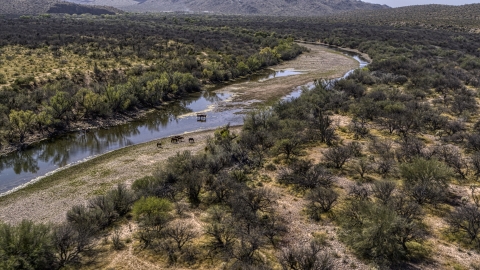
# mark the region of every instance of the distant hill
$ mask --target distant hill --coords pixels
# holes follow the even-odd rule
[[[0,9],[0,14],[13,14],[17,15],[34,14],[41,14],[45,13],[55,4],[61,2],[58,0],[1,0]]]
[[[83,14],[88,13],[94,15],[110,14],[111,15],[124,12],[113,7],[105,6],[92,6],[80,5],[72,3],[63,2],[61,3],[57,3],[52,6],[46,13],[55,13],[78,14]]]
[[[480,4],[469,4],[460,6],[438,5],[420,5],[389,9],[381,12],[369,11],[360,11],[352,13],[345,13],[335,17],[334,20],[367,24],[386,25],[402,27],[403,26],[428,28],[431,29],[447,29],[459,31],[467,31],[480,32],[479,26],[480,22]]]
[[[356,0],[67,0],[79,4],[90,4],[112,6],[126,11],[137,12],[197,12],[231,14],[253,14],[274,15],[297,16],[315,16],[353,10],[375,10],[388,8],[388,6],[368,3]]]
[[[123,12],[119,10],[111,7],[103,6],[96,6],[88,5],[88,6],[71,3],[58,0],[1,0],[0,9],[0,14],[23,15],[34,15],[50,13],[56,13],[79,14],[89,13],[94,15],[109,14],[113,14]]]

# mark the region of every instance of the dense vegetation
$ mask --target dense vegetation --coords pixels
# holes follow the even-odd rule
[[[59,266],[85,260],[100,232],[126,221],[121,216],[131,217],[138,226],[134,239],[142,249],[159,255],[168,264],[187,266],[224,262],[228,269],[334,269],[333,257],[328,250],[328,239],[313,236],[310,245],[302,247],[286,245],[289,228],[275,204],[279,196],[272,191],[272,174],[276,183],[306,202],[304,212],[312,222],[332,222],[338,229],[338,236],[356,255],[379,269],[413,267],[421,267],[433,260],[442,260],[440,268],[479,269],[478,263],[451,261],[447,258],[431,258],[439,239],[473,253],[480,251],[480,198],[477,181],[480,171],[480,120],[478,116],[478,93],[480,69],[480,37],[458,27],[435,29],[419,26],[384,25],[351,17],[304,19],[283,18],[207,17],[190,16],[178,20],[179,25],[188,25],[188,20],[194,20],[198,28],[223,26],[232,29],[256,29],[258,36],[281,36],[352,47],[368,53],[373,60],[369,66],[336,83],[318,82],[314,89],[305,91],[298,99],[280,102],[271,108],[253,112],[246,116],[242,132],[233,135],[228,126],[218,130],[202,152],[195,155],[189,152],[178,153],[153,175],[136,180],[130,189],[120,186],[104,195],[90,199],[87,206],[76,206],[67,213],[67,223],[56,228],[24,222],[15,226],[3,225],[0,238],[11,242],[0,244],[1,255],[6,269],[28,265],[40,270],[47,261]],[[66,230],[58,228],[71,228],[71,244],[67,249],[74,259],[62,259],[63,252],[54,236]],[[206,213],[200,227],[182,222],[185,212],[200,209]],[[33,234],[40,239],[31,244],[45,243],[37,247],[8,244]],[[307,158],[306,150],[314,147],[321,157],[319,163]],[[111,235],[112,247],[121,249],[124,243],[114,231]],[[19,249],[35,249],[35,253],[24,253]],[[338,125],[338,117],[348,122]]]
[[[150,16],[119,15],[100,17],[57,17],[43,16],[3,20],[0,32],[1,45],[0,64],[0,83],[4,85],[0,91],[0,144],[23,142],[32,133],[50,134],[67,129],[81,121],[88,121],[100,117],[107,117],[137,109],[157,106],[169,100],[181,98],[187,93],[200,91],[202,84],[223,82],[251,73],[284,60],[293,59],[303,50],[290,39],[278,37],[271,33],[263,33],[250,30],[217,26],[199,26],[196,21],[202,19]]]

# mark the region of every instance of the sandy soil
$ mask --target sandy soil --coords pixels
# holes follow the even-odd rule
[[[261,101],[266,101],[282,97],[290,93],[297,87],[301,86],[318,79],[329,79],[341,77],[350,70],[359,67],[359,62],[338,52],[330,50],[322,46],[307,44],[299,44],[311,50],[290,61],[285,62],[269,68],[276,71],[287,70],[294,70],[303,72],[304,74],[283,77],[279,77],[263,82],[252,81],[238,84],[225,88],[236,94],[234,101],[256,100]]]
[[[165,148],[156,148],[157,141],[150,142],[120,149],[56,173],[24,189],[0,198],[0,221],[15,224],[24,219],[30,219],[37,222],[47,222],[58,223],[64,221],[66,211],[75,205],[85,203],[89,198],[103,193],[119,183],[131,184],[135,180],[152,173],[171,156],[181,151],[189,150],[195,153],[203,151],[207,138],[213,135],[213,131],[204,131],[185,135],[186,138],[193,137],[195,141],[194,145],[187,142],[173,144],[165,139],[161,139]],[[304,71],[305,74],[272,79],[260,84],[255,82],[237,85],[230,90],[235,93],[236,101],[251,99],[266,101],[284,96],[297,87],[317,79],[339,77],[349,70],[359,66],[356,61],[339,53],[333,52],[319,46],[305,45],[311,51],[291,61],[272,67],[276,70],[292,69]],[[314,233],[322,232],[328,234],[329,249],[335,259],[338,269],[368,269],[368,267],[348,252],[343,244],[338,241],[335,226],[328,222],[316,223],[308,219],[302,212],[306,202],[301,198],[296,197],[272,182],[269,186],[280,195],[277,204],[279,212],[289,224],[290,231],[287,241],[291,243],[307,243]],[[114,269],[163,269],[134,250],[134,242],[126,245],[123,251],[105,251],[101,268]],[[132,239],[132,223],[122,226],[122,239]],[[196,222],[195,214],[191,214],[190,222]],[[234,131],[239,132],[241,127],[234,127]],[[339,124],[344,119],[338,119]]]
[[[168,144],[166,148],[160,150],[156,148],[156,142],[143,144],[122,149],[60,172],[27,188],[14,193],[5,197],[0,197],[0,220],[11,223],[16,223],[25,218],[47,222],[58,222],[63,220],[66,210],[75,204],[82,203],[88,198],[102,193],[118,183],[130,183],[141,177],[152,173],[159,164],[178,151],[190,150],[194,152],[201,150],[207,136],[214,134],[210,132],[202,132],[194,135],[196,142],[193,146],[187,143],[175,145]],[[261,83],[256,82],[236,84],[231,89],[235,94],[237,100],[249,99],[266,100],[282,97],[289,93],[296,87],[320,78],[330,78],[339,77],[348,71],[358,66],[358,62],[351,58],[321,46],[301,44],[311,50],[295,59],[273,67],[274,70],[294,69],[304,71],[305,74],[272,79]]]
[[[131,184],[134,180],[151,174],[169,157],[179,152],[188,150],[194,152],[203,151],[207,138],[213,135],[213,130],[187,134],[183,137],[195,139],[195,143],[191,144],[187,141],[177,144],[173,144],[163,139],[164,148],[156,148],[157,141],[150,142],[129,147],[114,151],[88,161],[77,166],[70,167],[24,189],[0,198],[0,220],[9,223],[17,223],[24,219],[30,219],[36,221],[58,223],[64,221],[66,211],[75,205],[85,203],[87,199],[104,192],[119,183]],[[233,129],[238,132],[240,128],[238,127]]]

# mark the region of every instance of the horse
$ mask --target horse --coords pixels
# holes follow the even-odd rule
[[[181,142],[183,142],[184,138],[183,136],[176,136],[177,140]]]
[[[172,143],[178,143],[178,139],[176,137],[172,137],[171,140]]]
[[[162,143],[161,142],[157,142],[157,148],[162,148]]]
[[[194,143],[194,138],[189,138],[189,143]]]

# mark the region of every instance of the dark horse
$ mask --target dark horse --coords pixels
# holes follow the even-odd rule
[[[194,143],[194,138],[189,138],[189,143]]]

